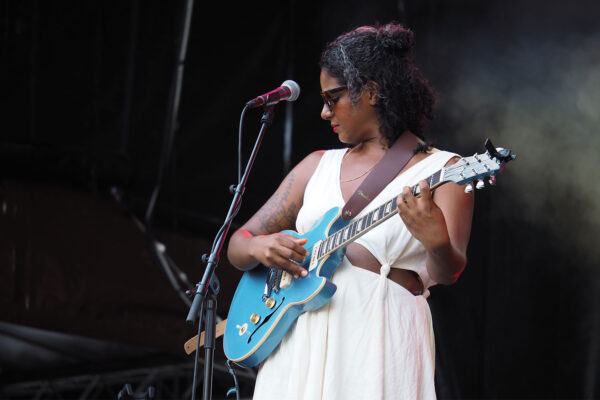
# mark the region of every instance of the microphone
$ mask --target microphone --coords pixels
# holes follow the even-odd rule
[[[247,102],[246,105],[249,109],[256,108],[262,106],[270,106],[284,100],[290,101],[294,101],[300,96],[300,87],[294,80],[285,80],[280,87]]]

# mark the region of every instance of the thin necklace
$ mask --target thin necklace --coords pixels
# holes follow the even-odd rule
[[[340,183],[345,183],[357,180],[364,176],[373,170],[374,168],[378,163],[377,161],[376,163],[360,175],[354,178],[343,180],[340,179]],[[346,159],[345,158],[357,147],[354,147],[348,151],[343,157],[342,162]],[[387,153],[387,148],[386,151]]]

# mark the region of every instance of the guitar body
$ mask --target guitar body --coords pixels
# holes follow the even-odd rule
[[[309,240],[304,246],[310,253],[302,266],[310,271],[306,277],[297,279],[292,278],[289,286],[265,294],[267,283],[274,270],[261,265],[244,273],[234,295],[228,316],[224,337],[224,350],[228,359],[244,367],[252,367],[263,361],[278,345],[301,313],[320,308],[329,301],[337,289],[330,279],[345,255],[342,247],[311,266],[312,250],[317,243],[348,224],[340,216],[340,208],[336,207],[326,212],[308,233],[300,235],[293,231],[281,232],[299,238],[305,238]]]

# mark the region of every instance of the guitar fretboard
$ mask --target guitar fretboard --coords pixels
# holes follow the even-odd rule
[[[344,247],[387,219],[397,213],[397,209],[396,196],[368,213],[362,217],[352,222],[343,228],[329,236],[320,243],[318,251],[318,259],[321,259],[332,252]],[[444,167],[425,179],[429,184],[432,191],[442,184],[441,179],[445,169]],[[413,195],[417,196],[420,195],[420,186],[417,184],[412,187]]]

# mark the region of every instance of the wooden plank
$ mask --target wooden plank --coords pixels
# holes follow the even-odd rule
[[[197,335],[187,341],[184,345],[184,349],[187,355],[192,354],[196,350],[198,338],[198,335]],[[225,329],[227,320],[226,319],[216,324],[215,333],[217,339],[224,334]],[[200,337],[200,347],[204,345],[205,335],[205,331],[202,331]]]

